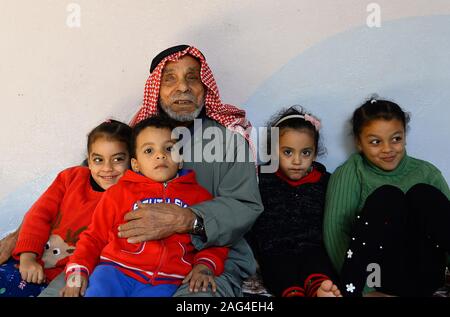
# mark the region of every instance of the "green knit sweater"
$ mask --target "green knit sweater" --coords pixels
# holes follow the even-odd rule
[[[450,190],[440,171],[430,163],[410,157],[406,155],[395,170],[388,172],[381,170],[366,160],[361,154],[357,153],[351,156],[344,164],[337,168],[330,178],[326,198],[324,224],[324,241],[331,260],[337,271],[341,270],[349,244],[351,229],[356,217],[361,211],[368,196],[382,185],[394,185],[406,193],[414,184],[423,183],[431,185],[440,190],[450,199]]]

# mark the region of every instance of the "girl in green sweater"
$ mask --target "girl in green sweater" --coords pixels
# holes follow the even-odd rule
[[[406,137],[405,133],[409,117],[397,104],[389,101],[372,99],[366,102],[353,113],[352,121],[354,138],[359,152],[354,154],[331,176],[327,191],[324,224],[324,239],[327,250],[336,269],[341,275],[341,290],[344,296],[375,296],[379,295],[412,296],[430,296],[445,283],[446,253],[450,251],[450,190],[440,171],[430,163],[410,157],[405,152]]]

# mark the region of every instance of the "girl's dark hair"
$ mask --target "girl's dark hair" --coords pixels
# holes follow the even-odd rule
[[[103,137],[111,141],[117,141],[125,143],[128,151],[131,155],[131,139],[132,131],[131,127],[126,124],[119,121],[113,120],[107,120],[99,125],[91,131],[88,135],[87,149],[89,154],[91,149],[92,144],[99,138]]]
[[[283,129],[288,129],[288,128],[297,130],[308,131],[314,139],[315,146],[317,155],[322,155],[325,151],[321,145],[319,145],[320,137],[320,133],[311,122],[301,118],[293,118],[287,119],[278,124],[277,123],[284,118],[290,115],[308,115],[313,116],[309,113],[301,106],[297,105],[293,105],[288,108],[284,108],[279,111],[270,118],[266,125],[268,128],[272,127],[279,127],[279,135],[281,136],[283,132]],[[267,142],[269,151],[271,148],[271,133],[270,129],[268,129]]]
[[[396,119],[402,122],[405,132],[410,119],[410,117],[408,113],[402,110],[402,108],[397,104],[391,101],[379,99],[374,95],[363,104],[354,111],[351,121],[353,136],[357,138],[360,134],[364,126],[370,122],[377,119],[390,120]]]
[[[134,126],[132,130],[131,145],[131,149],[132,149],[130,153],[132,157],[136,158],[136,143],[138,135],[147,127],[152,127],[162,129],[167,129],[171,131],[176,128],[177,128],[178,124],[172,119],[167,116],[159,115],[157,116],[150,117],[141,121]]]

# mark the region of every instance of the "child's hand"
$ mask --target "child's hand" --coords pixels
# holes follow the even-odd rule
[[[193,268],[191,272],[186,276],[182,283],[184,284],[189,282],[189,292],[198,292],[201,287],[201,291],[206,292],[209,284],[211,284],[212,292],[215,293],[216,291],[216,284],[214,278],[214,274],[209,267],[203,264],[196,264]]]
[[[20,262],[19,269],[22,279],[29,283],[35,283],[40,284],[45,281],[45,277],[43,267],[36,260],[36,254],[28,252],[20,253]]]
[[[65,287],[60,291],[60,296],[63,297],[75,297],[84,296],[88,283],[87,278],[85,275],[77,273],[73,273],[68,276]]]

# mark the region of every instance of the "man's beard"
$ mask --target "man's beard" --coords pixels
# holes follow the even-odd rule
[[[192,121],[198,117],[203,108],[204,104],[204,102],[201,103],[199,107],[195,109],[192,113],[186,114],[179,114],[171,110],[169,106],[165,105],[161,100],[159,102],[162,110],[172,119],[179,122],[188,122]]]

